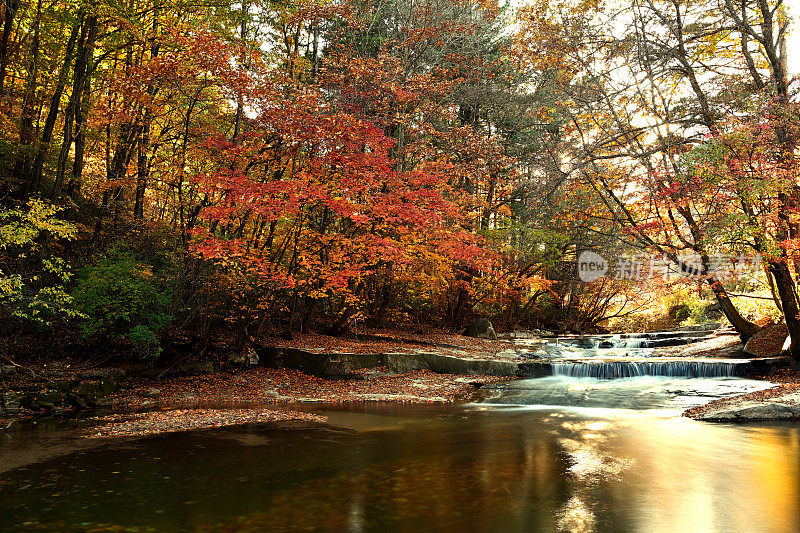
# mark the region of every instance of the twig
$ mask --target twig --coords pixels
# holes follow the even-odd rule
[[[31,375],[37,378],[42,378],[47,379],[43,377],[45,376],[40,376],[29,367],[19,364],[14,361],[6,355],[0,354],[3,359],[10,363],[14,366],[26,370],[31,373]],[[47,380],[50,381],[52,380]]]

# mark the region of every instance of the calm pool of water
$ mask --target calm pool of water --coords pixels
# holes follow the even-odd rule
[[[434,407],[378,405],[306,408],[331,416],[328,428],[298,423],[289,429],[258,425],[159,436],[135,440],[87,441],[66,427],[18,431],[0,437],[0,530],[83,531],[485,531],[660,531],[779,532],[797,531],[800,523],[800,425],[718,426],[680,418],[635,402],[637,408],[565,409],[557,406],[519,407],[485,405]]]

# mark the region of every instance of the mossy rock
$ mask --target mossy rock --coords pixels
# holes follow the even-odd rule
[[[100,388],[97,383],[89,382],[84,381],[80,383],[72,389],[72,393],[73,393],[85,398],[92,398],[97,397],[100,393]]]
[[[17,393],[13,391],[9,391],[0,395],[0,399],[3,410],[6,414],[10,415],[14,415],[20,412],[21,406],[21,396]]]
[[[116,391],[120,388],[120,379],[116,374],[112,374],[103,379],[100,384],[100,390],[103,395],[107,395],[112,393]]]
[[[35,396],[35,402],[40,405],[45,405],[51,407],[62,402],[63,402],[64,398],[63,394],[56,390],[45,390],[45,391]]]

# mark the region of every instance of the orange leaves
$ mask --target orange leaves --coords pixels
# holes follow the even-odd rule
[[[362,111],[327,105],[321,93],[315,95],[312,87],[286,95],[262,93],[254,123],[263,134],[246,136],[237,146],[218,135],[208,138],[202,149],[215,171],[197,177],[197,182],[213,202],[201,212],[208,229],[195,231],[196,249],[204,257],[239,265],[277,287],[296,288],[309,297],[318,298],[329,292],[355,295],[360,281],[380,263],[408,265],[416,261],[418,244],[468,262],[481,254],[475,243],[459,250],[448,242],[452,234],[446,230],[459,210],[446,198],[447,176],[432,166],[399,173],[390,153],[396,141],[386,135],[378,117],[369,119]],[[412,94],[390,81],[383,94],[407,100]],[[354,60],[353,68],[362,67]]]

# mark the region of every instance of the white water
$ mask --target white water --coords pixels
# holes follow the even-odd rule
[[[734,377],[736,363],[718,361],[692,360],[682,360],[656,361],[650,360],[648,361],[600,361],[578,362],[552,362],[553,375],[605,379],[626,378],[644,376],[661,376],[668,377],[689,378]]]
[[[771,387],[767,382],[736,378],[737,366],[746,361],[704,358],[658,358],[650,348],[631,349],[619,347],[668,338],[671,332],[634,336],[571,337],[551,339],[524,339],[517,344],[526,349],[534,348],[539,353],[546,353],[553,375],[549,377],[514,381],[486,386],[484,404],[523,406],[530,408],[558,408],[568,410],[594,409],[631,410],[664,413],[674,416],[691,407],[701,405],[718,398],[751,392]],[[614,344],[615,348],[601,348]],[[693,338],[687,334],[683,338]]]
[[[675,332],[660,332],[636,334],[601,335],[589,336],[568,336],[548,338],[519,338],[515,340],[516,346],[522,351],[526,351],[538,358],[546,359],[599,357],[622,358],[647,358],[655,355],[654,348],[672,346],[684,346],[709,338],[706,332],[681,331]]]
[[[590,409],[617,410],[632,410],[655,415],[679,416],[682,411],[723,397],[757,391],[772,387],[768,382],[729,377],[709,378],[697,378],[654,376],[641,376],[617,379],[602,379],[556,375],[544,378],[520,380],[484,386],[485,399],[482,405],[507,406],[525,406],[531,408],[555,408],[571,411]]]

